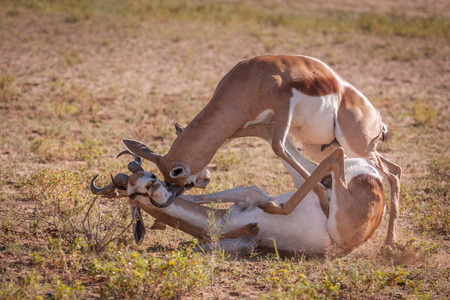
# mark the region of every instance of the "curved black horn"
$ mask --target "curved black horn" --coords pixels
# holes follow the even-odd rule
[[[109,185],[103,188],[99,188],[95,185],[95,181],[98,176],[97,174],[92,180],[90,185],[90,189],[93,194],[98,195],[105,195],[111,193],[115,191],[115,187],[113,184],[109,184]]]
[[[118,189],[122,190],[126,190],[128,185],[129,176],[125,174],[121,173],[119,173],[113,178],[111,174],[111,179],[114,186]]]
[[[120,157],[121,155],[126,154],[133,155],[135,158],[135,160],[131,162],[127,165],[128,168],[133,174],[141,171],[144,172],[144,170],[141,165],[142,163],[142,158],[134,154],[128,150],[125,150],[118,154],[116,158]]]

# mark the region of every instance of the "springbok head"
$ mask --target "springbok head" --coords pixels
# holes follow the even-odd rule
[[[178,186],[186,190],[193,188],[200,188],[204,189],[210,182],[210,172],[205,168],[194,174],[192,174],[190,168],[181,162],[168,161],[165,157],[157,154],[151,150],[143,143],[129,139],[123,139],[122,141],[126,148],[133,154],[148,160],[154,163],[162,173],[166,182],[174,186]],[[175,127],[177,135],[181,133],[184,128],[176,122]]]
[[[128,175],[121,173],[111,177],[111,183],[105,187],[100,188],[95,185],[96,175],[92,180],[90,186],[91,192],[96,195],[100,195],[105,198],[112,198],[129,197],[131,200],[138,196],[142,196],[155,206],[160,208],[169,206],[177,196],[181,194],[183,190],[175,186],[169,186],[167,189],[165,183],[158,180],[154,174],[149,172],[145,172],[141,165],[143,159],[126,150],[118,154],[117,158],[124,154],[130,154],[135,156],[135,160],[128,164],[128,168],[132,175]],[[140,209],[132,204],[131,209],[132,218],[136,221],[133,225],[133,233],[136,244],[141,244],[145,237],[146,231]]]

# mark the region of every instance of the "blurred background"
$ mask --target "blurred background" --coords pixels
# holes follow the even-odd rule
[[[450,2],[445,0],[252,1],[112,0],[0,0],[0,231],[1,298],[56,297],[141,297],[146,294],[156,298],[203,297],[294,297],[301,291],[309,296],[372,297],[441,297],[450,294],[444,275],[449,266],[449,142]],[[165,154],[175,137],[173,122],[187,125],[209,100],[219,80],[239,61],[263,54],[303,54],[322,60],[363,93],[380,112],[391,133],[390,142],[378,145],[381,153],[403,167],[400,230],[400,246],[390,253],[372,252],[381,247],[387,221],[383,221],[380,234],[349,261],[316,260],[285,265],[277,259],[231,262],[212,255],[192,258],[188,252],[170,253],[180,241],[191,239],[177,231],[151,232],[141,248],[132,244],[131,231],[111,242],[105,235],[110,224],[117,224],[117,236],[130,222],[126,201],[99,201],[88,211],[92,198],[87,187],[92,176],[100,174],[99,185],[108,183],[108,173],[124,172],[127,161],[114,159],[122,149],[121,138],[141,140],[158,153]],[[265,143],[256,139],[242,139],[219,151],[210,166],[212,181],[205,193],[256,184],[272,195],[292,190],[293,186],[286,172]],[[94,210],[105,217],[92,216],[91,232],[81,225]],[[176,263],[167,286],[167,266]],[[153,273],[146,267],[153,263],[163,267]],[[134,264],[126,270],[121,266],[125,260]],[[157,171],[154,166],[144,163],[145,170]],[[93,239],[93,230],[105,239]],[[146,268],[140,267],[139,259],[144,259]],[[156,258],[149,258],[157,247]],[[369,274],[361,280],[360,272]],[[148,275],[147,280],[135,273]],[[237,274],[248,274],[245,280]],[[187,262],[199,261],[196,266]]]

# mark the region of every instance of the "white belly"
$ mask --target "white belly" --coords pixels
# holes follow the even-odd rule
[[[274,248],[274,240],[278,250],[295,251],[309,253],[323,253],[326,246],[327,238],[327,233],[326,226],[327,220],[320,207],[318,197],[311,191],[295,209],[290,215],[278,215],[268,214],[255,206],[243,211],[233,211],[227,221],[225,231],[239,228],[249,223],[258,223],[259,231],[257,238],[259,245]],[[293,193],[287,193],[276,198],[275,202],[279,204],[287,201]]]
[[[290,133],[294,136],[302,141],[313,144],[319,144],[319,145],[331,143],[335,137],[335,121],[337,117],[338,96],[334,94],[318,97],[314,97],[303,94],[297,90],[293,88],[293,96],[291,99],[291,103],[292,119]]]

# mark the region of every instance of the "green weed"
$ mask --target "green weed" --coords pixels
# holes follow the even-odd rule
[[[164,1],[151,0],[145,2],[134,0],[125,2],[119,1],[109,2],[99,1],[94,5],[90,5],[85,1],[80,5],[77,1],[71,0],[49,1],[51,0],[37,2],[26,0],[14,2],[13,6],[21,6],[32,9],[37,9],[61,11],[71,13],[66,19],[67,22],[78,22],[89,17],[92,13],[101,14],[117,14],[127,16],[138,16],[156,18],[162,20],[171,19],[183,21],[197,21],[208,22],[225,25],[234,24],[242,24],[255,25],[274,28],[279,27],[291,28],[303,33],[308,33],[312,27],[325,33],[337,33],[352,32],[359,30],[365,33],[371,33],[391,36],[449,38],[449,21],[444,18],[437,16],[411,18],[395,11],[387,14],[380,14],[375,12],[367,13],[358,13],[346,11],[322,11],[318,13],[313,13],[309,11],[294,10],[283,7],[269,4],[265,5],[251,6],[245,3],[235,2],[231,3],[221,2],[189,2],[180,0]]]
[[[85,251],[102,252],[110,242],[122,236],[130,227],[128,211],[125,205],[118,203],[112,207],[104,203],[99,203],[95,197],[92,201],[85,188],[85,183],[81,181],[81,176],[68,170],[51,171],[47,169],[32,175],[27,181],[23,183],[27,197],[36,201],[34,224],[36,234],[44,237],[49,235],[61,238],[68,245],[79,248],[86,247]]]
[[[85,58],[83,54],[78,51],[73,50],[63,54],[63,64],[67,67],[71,67],[77,64],[79,64],[85,61]]]
[[[434,107],[429,105],[426,101],[417,101],[412,104],[412,112],[411,114],[414,119],[415,120],[417,125],[432,127],[433,127],[438,123],[440,118],[439,113]]]
[[[411,37],[428,37],[449,38],[450,31],[448,30],[449,26],[449,20],[437,16],[423,17],[425,18],[417,17],[411,18],[401,13],[394,12],[387,14],[379,14],[374,12],[370,13],[363,13],[358,17],[357,24],[360,29],[365,32],[388,35]]]
[[[110,297],[116,295],[127,295],[130,297],[143,297],[168,299],[179,298],[185,295],[195,295],[195,289],[208,283],[208,267],[207,263],[202,255],[193,253],[191,249],[180,251],[173,251],[164,255],[157,255],[150,253],[143,253],[123,251],[115,251],[113,260],[92,260],[89,270],[89,274],[95,278],[101,277],[106,279],[106,283],[102,292],[104,296]]]
[[[69,160],[90,162],[95,161],[103,154],[105,154],[105,150],[101,146],[99,141],[89,139],[85,141],[74,141],[64,137],[49,138],[37,137],[31,141],[29,146],[31,153],[35,154],[40,161],[46,162],[53,162],[59,160]]]
[[[425,233],[430,233],[445,237],[450,237],[450,205],[448,193],[450,189],[449,183],[450,169],[450,158],[443,156],[436,157],[432,158],[428,166],[428,173],[427,175],[416,178],[416,184],[410,189],[406,195],[408,206],[418,225]]]
[[[1,74],[0,77],[0,102],[4,102],[18,99],[19,91],[19,90],[15,83],[15,76],[11,74]]]

